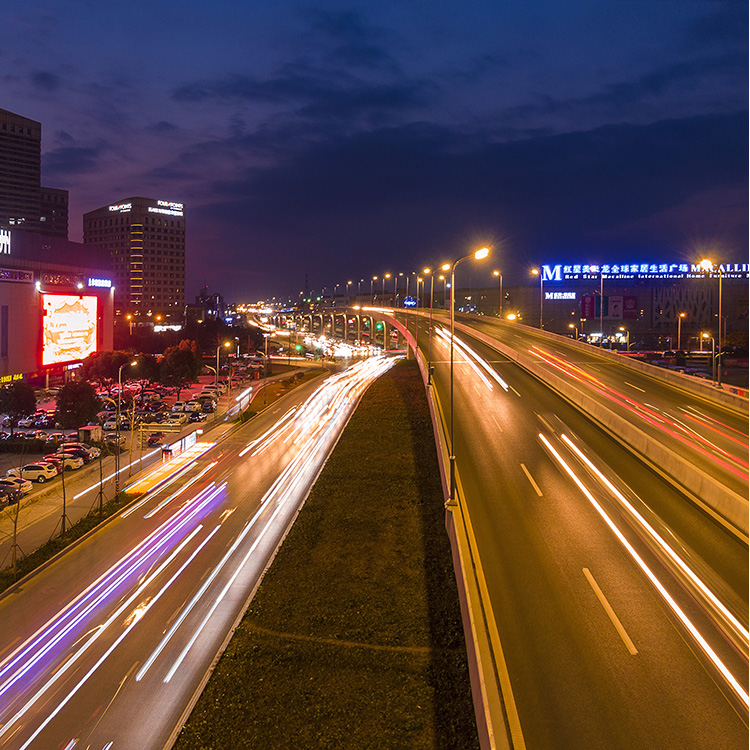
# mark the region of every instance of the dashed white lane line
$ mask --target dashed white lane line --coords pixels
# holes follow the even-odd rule
[[[631,655],[636,655],[638,652],[625,629],[588,568],[582,568],[583,572],[590,585],[605,611]]]
[[[539,487],[532,476],[529,471],[523,463],[519,464],[538,496],[543,496],[543,494]]]

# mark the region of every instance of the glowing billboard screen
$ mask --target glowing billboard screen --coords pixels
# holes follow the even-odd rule
[[[43,341],[42,364],[47,365],[83,359],[96,350],[97,334],[97,296],[88,296],[43,294]]]

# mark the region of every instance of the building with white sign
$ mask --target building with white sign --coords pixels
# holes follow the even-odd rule
[[[185,206],[180,202],[131,196],[87,213],[83,216],[84,243],[98,246],[108,253],[114,275],[116,319],[128,319],[136,324],[154,321],[159,314],[165,321],[182,320],[185,302],[185,261],[186,239]]]
[[[108,262],[99,249],[65,240],[13,229],[0,229],[0,385],[17,380],[24,380],[35,386],[61,384],[86,356],[96,351],[113,349],[113,283]]]

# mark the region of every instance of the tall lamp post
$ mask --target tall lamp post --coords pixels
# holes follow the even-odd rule
[[[571,323],[567,325],[569,328],[574,329],[575,333],[575,337],[576,341],[578,340],[579,336],[578,332],[578,328],[575,324]]]
[[[222,344],[218,344],[216,351],[216,358],[215,381],[215,385],[218,395],[218,374],[220,367],[220,353]],[[231,342],[223,342],[223,346],[227,348],[231,346]]]
[[[136,366],[137,360],[132,361],[123,363],[118,369],[118,395],[116,415],[116,446],[115,461],[116,465],[115,470],[115,496],[119,495],[120,488],[119,485],[120,478],[119,477],[120,466],[119,453],[120,422],[121,412],[122,378],[122,370],[127,366]],[[131,428],[134,426],[131,423]]]
[[[543,327],[543,274],[538,268],[532,268],[531,271],[532,275],[537,276],[538,274],[540,281],[540,319],[539,326],[541,330]]]
[[[711,339],[712,345],[712,378],[716,385],[716,368],[715,341],[714,337],[710,336],[711,335],[705,332],[701,334],[701,339]]]
[[[719,277],[718,316],[718,336],[716,340],[716,348],[719,360],[721,359],[722,345],[722,278],[723,276],[721,264],[717,264]],[[700,266],[704,271],[708,272],[712,271],[714,265],[712,261],[708,259],[701,260]],[[717,374],[716,381],[717,387],[721,387],[721,366],[720,361],[717,364]]]
[[[443,291],[443,308],[444,310],[446,305],[447,291],[447,277],[441,273],[437,279],[443,281],[444,288]]]
[[[499,310],[498,317],[502,318],[503,306],[503,279],[502,274],[500,270],[494,270],[493,275],[498,278],[499,288]]]
[[[680,312],[677,319],[678,325],[677,348],[677,350],[681,350],[681,327],[682,319],[685,318],[686,314],[685,312]]]
[[[449,422],[450,438],[449,477],[449,492],[448,505],[455,505],[455,458],[454,435],[454,356],[455,292],[455,269],[461,261],[471,258],[478,260],[486,258],[489,254],[489,249],[485,247],[471,254],[461,257],[454,261],[450,267],[451,279],[450,310],[450,418]]]
[[[384,304],[385,296],[385,283],[387,278],[388,280],[391,276],[390,272],[383,275],[382,280],[382,297],[381,304]]]
[[[378,276],[373,276],[371,280],[371,303],[375,301],[374,292],[374,283],[378,278]]]
[[[431,282],[430,287],[430,303],[429,326],[428,353],[428,385],[431,384],[432,369],[431,362],[431,346],[433,330],[433,311],[434,289],[434,271],[427,267],[423,269],[423,274],[429,274]],[[450,264],[446,264],[441,265],[441,270],[446,271],[450,269]],[[444,276],[440,274],[439,278],[444,280]]]

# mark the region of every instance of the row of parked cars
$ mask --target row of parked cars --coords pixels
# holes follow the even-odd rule
[[[53,479],[64,471],[70,471],[79,469],[87,463],[99,457],[101,450],[85,443],[77,442],[68,442],[61,445],[57,451],[27,464],[22,467],[8,470],[5,477],[0,478],[0,507],[16,502],[25,494],[31,491],[34,482],[41,484]]]

